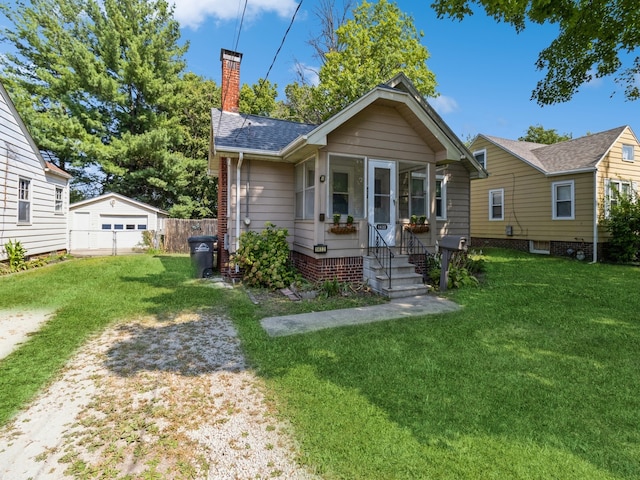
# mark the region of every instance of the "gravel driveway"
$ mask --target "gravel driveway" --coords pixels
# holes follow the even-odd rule
[[[123,478],[152,478],[245,479],[268,478],[304,479],[318,478],[296,465],[297,449],[291,439],[288,426],[275,416],[275,411],[266,394],[264,384],[246,365],[234,327],[229,320],[209,312],[185,314],[172,318],[143,318],[115,326],[88,343],[69,363],[60,377],[9,424],[0,429],[0,479]]]

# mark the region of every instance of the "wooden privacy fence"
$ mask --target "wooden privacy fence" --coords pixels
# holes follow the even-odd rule
[[[188,238],[194,236],[217,235],[217,219],[203,219],[195,220],[185,219],[167,218],[165,221],[164,248],[168,253],[189,253]]]

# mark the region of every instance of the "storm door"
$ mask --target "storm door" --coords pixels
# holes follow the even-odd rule
[[[396,166],[395,162],[376,160],[369,160],[368,165],[368,221],[380,234],[388,246],[395,246],[396,220],[396,200],[397,196],[396,187]]]

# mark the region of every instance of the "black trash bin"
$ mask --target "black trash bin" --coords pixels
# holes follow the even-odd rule
[[[196,236],[194,237],[189,237],[188,241],[190,249],[191,263],[195,278],[209,278],[213,276],[214,260],[214,245],[216,241],[216,236]]]

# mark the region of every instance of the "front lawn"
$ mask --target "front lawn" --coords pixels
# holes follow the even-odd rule
[[[326,479],[635,479],[640,477],[640,294],[639,268],[602,265],[495,250],[488,254],[486,280],[480,287],[448,292],[448,297],[464,306],[460,312],[327,330],[289,337],[269,338],[259,326],[259,318],[271,313],[322,308],[328,304],[255,305],[242,289],[220,290],[190,278],[188,256],[142,256],[76,260],[0,279],[0,309],[25,306],[56,310],[56,315],[22,347],[0,362],[0,424],[5,422],[57,373],[80,344],[114,322],[131,320],[144,315],[155,315],[170,323],[176,312],[205,308],[227,313],[238,326],[244,348],[259,374],[265,377],[282,412],[292,423],[306,463]]]
[[[244,306],[232,308],[248,351],[277,394],[287,415],[295,425],[305,458],[326,478],[361,479],[383,478],[494,479],[640,479],[640,306],[640,269],[632,267],[602,265],[495,250],[489,254],[486,281],[481,287],[449,292],[449,297],[465,307],[458,313],[342,328],[276,339],[267,338],[258,325],[259,307],[251,316]]]

